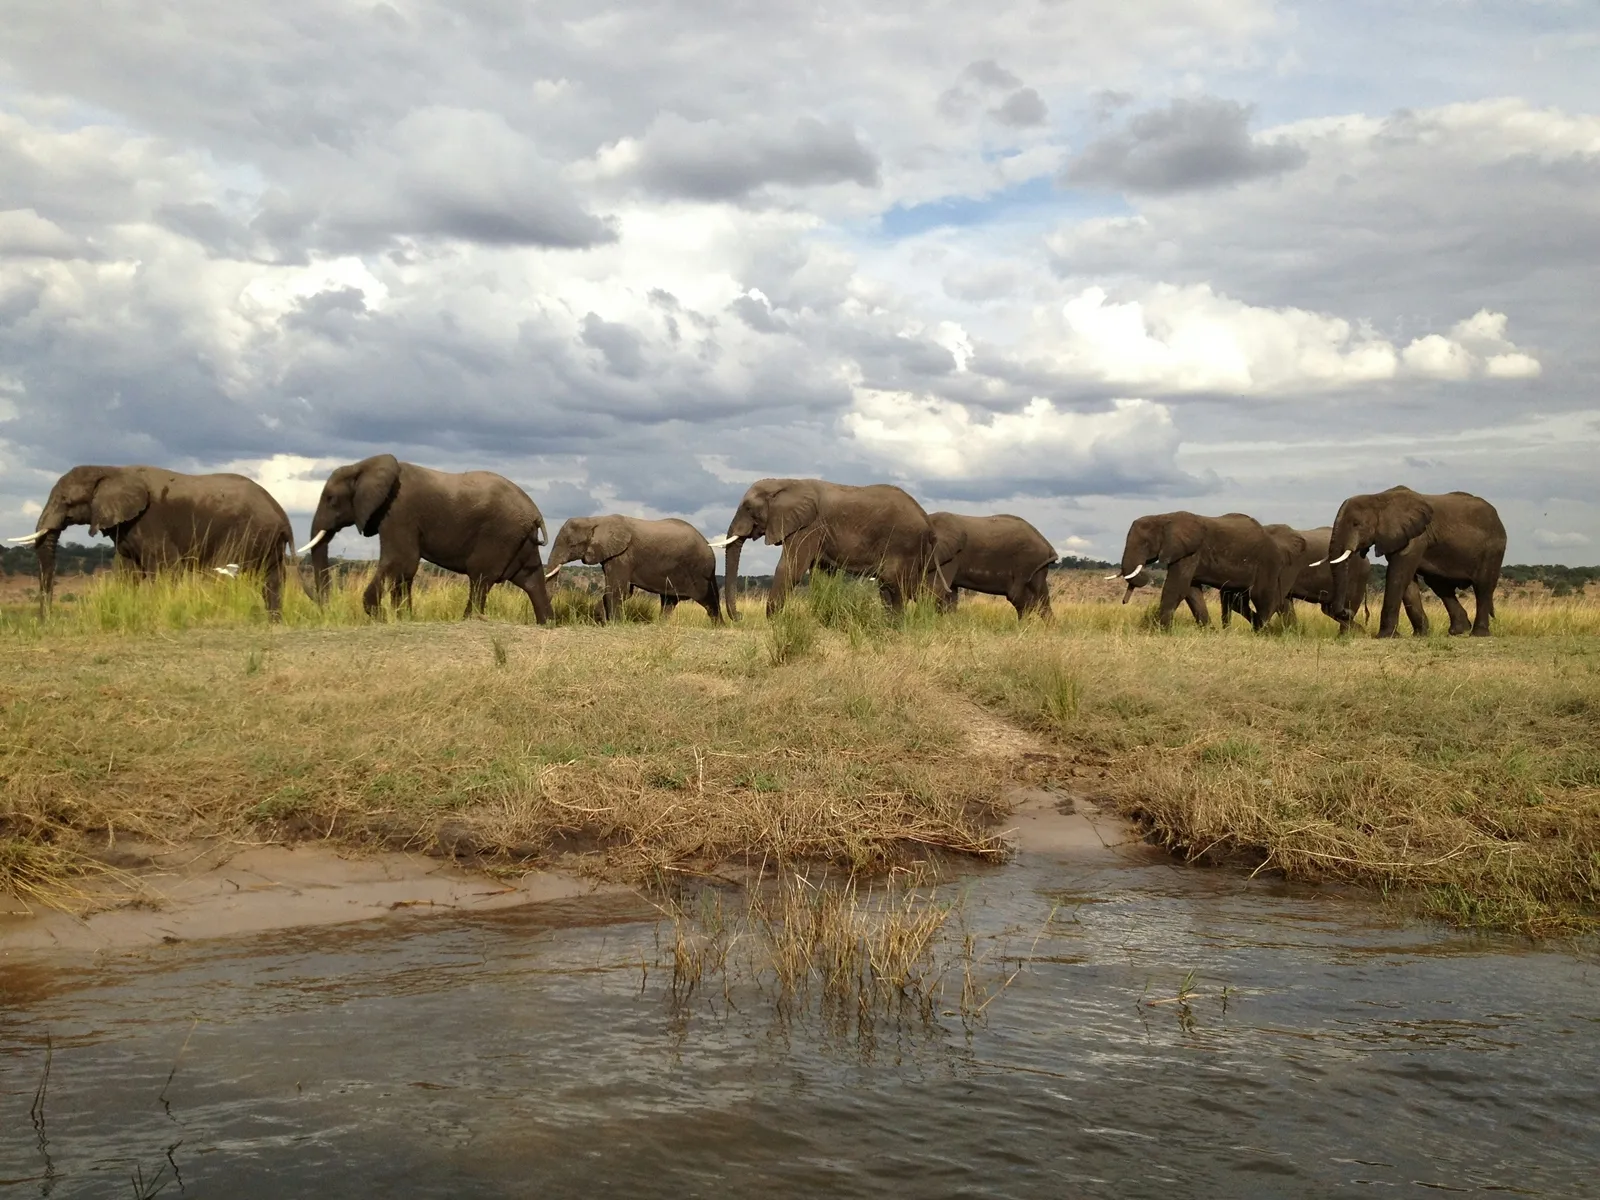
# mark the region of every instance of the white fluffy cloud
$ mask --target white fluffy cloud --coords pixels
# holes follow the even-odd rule
[[[1112,492],[1161,486],[1178,475],[1172,460],[1179,441],[1168,408],[1143,399],[1119,399],[1107,410],[1088,413],[1058,410],[1047,398],[1035,397],[1016,413],[985,414],[935,397],[857,387],[851,410],[842,417],[843,428],[862,450],[900,476],[921,481],[947,495],[970,490],[973,483],[993,494]]]

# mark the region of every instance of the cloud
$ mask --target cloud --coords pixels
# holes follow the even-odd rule
[[[1282,173],[1302,166],[1308,156],[1303,148],[1283,138],[1268,141],[1252,138],[1248,129],[1252,108],[1212,96],[1195,100],[1175,99],[1166,108],[1149,110],[1131,116],[1122,129],[1092,143],[1069,163],[1062,177],[1067,184],[1143,192],[1166,193],[1218,187]]]
[[[1178,286],[1160,283],[1133,299],[1116,302],[1100,286],[1086,288],[1066,301],[1055,314],[1042,317],[1017,354],[1066,380],[1091,380],[1115,387],[1138,388],[1161,394],[1218,393],[1241,395],[1288,395],[1390,381],[1410,375],[1453,381],[1486,375],[1504,379],[1490,364],[1509,359],[1527,360],[1523,375],[1537,375],[1539,364],[1504,338],[1505,315],[1483,311],[1453,327],[1449,338],[1435,333],[1414,340],[1402,350],[1360,322],[1303,309],[1254,306],[1217,293],[1208,285]]]
[[[751,122],[691,121],[669,112],[657,118],[641,138],[624,138],[600,152],[596,165],[598,176],[631,180],[656,195],[704,201],[740,201],[757,190],[772,185],[800,188],[850,183],[868,189],[880,183],[879,160],[847,122],[802,117],[785,127]]]
[[[1177,468],[1173,458],[1179,441],[1168,408],[1145,400],[1119,399],[1103,412],[1082,413],[1059,410],[1046,398],[1033,398],[1018,412],[982,415],[960,404],[924,395],[857,388],[853,408],[842,418],[842,426],[864,454],[941,495],[1050,494],[1084,492],[1153,492],[1198,482]]]
[[[1592,544],[1592,539],[1583,533],[1572,531],[1559,532],[1541,528],[1533,532],[1533,541],[1541,547],[1551,549],[1573,549],[1586,547]]]
[[[79,257],[87,251],[81,240],[70,235],[54,223],[41,217],[31,207],[0,212],[0,256],[57,258],[68,259]]]
[[[1006,98],[1004,102],[991,111],[991,115],[1001,124],[1015,128],[1025,128],[1045,124],[1048,114],[1048,108],[1036,90],[1030,87],[1019,89]]]

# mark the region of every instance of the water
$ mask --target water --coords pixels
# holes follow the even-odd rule
[[[1021,1197],[1332,1196],[1433,1194],[1433,1189],[1574,1197],[1600,1194],[1600,972],[1591,956],[1396,924],[1363,902],[1146,860],[1131,863],[1037,853],[964,879],[966,919],[990,954],[1032,959],[976,1024],[956,1016],[881,1022],[869,1038],[806,1017],[785,1024],[754,994],[709,988],[685,1007],[672,1004],[661,971],[640,972],[658,953],[650,912],[629,898],[565,901],[467,917],[419,917],[172,947],[106,960],[48,958],[0,964],[0,1196],[132,1196],[134,1172],[167,1196],[289,1197],[778,1196]],[[30,1118],[49,1037],[54,1048],[40,1131]],[[1015,968],[990,961],[991,982]]]

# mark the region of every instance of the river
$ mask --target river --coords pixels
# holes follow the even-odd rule
[[[655,910],[633,896],[609,894],[482,913],[425,915],[176,944],[129,954],[16,954],[0,962],[0,1195],[292,1197],[830,1196],[967,1197],[1393,1196],[1453,1191],[1600,1197],[1600,969],[1591,950],[1461,934],[1398,920],[1366,899],[1176,865],[1154,854],[1030,849],[1004,867],[973,870],[940,886],[976,939],[991,986],[1015,974],[978,1017],[947,1007],[845,1027],[805,1011],[785,1019],[753,989],[706,987],[681,1003],[670,995]]]

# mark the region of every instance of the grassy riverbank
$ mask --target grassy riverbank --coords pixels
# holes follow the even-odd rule
[[[324,837],[351,843],[473,850],[509,860],[565,861],[608,876],[711,870],[731,859],[825,859],[853,869],[882,869],[941,849],[998,857],[996,806],[1008,782],[1048,783],[1121,809],[1185,855],[1397,891],[1446,920],[1543,932],[1593,923],[1600,901],[1600,604],[1538,595],[1502,600],[1495,639],[1334,640],[1332,623],[1303,609],[1298,629],[1261,637],[1242,629],[1150,631],[1147,608],[1115,604],[1116,586],[1077,578],[1061,591],[1055,625],[1017,624],[1008,607],[979,600],[942,619],[921,607],[891,624],[864,589],[828,583],[769,624],[754,603],[741,625],[715,630],[688,604],[669,621],[587,626],[587,598],[564,592],[557,603],[568,625],[538,630],[520,593],[496,588],[488,621],[459,622],[465,589],[452,583],[419,590],[416,620],[366,623],[352,582],[322,611],[292,592],[283,627],[267,627],[248,587],[221,579],[143,587],[98,577],[45,628],[17,609],[0,624],[0,883],[46,893],[121,839]]]

